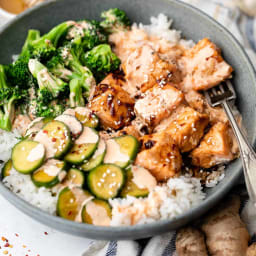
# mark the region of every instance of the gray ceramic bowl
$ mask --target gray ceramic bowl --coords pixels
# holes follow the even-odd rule
[[[0,43],[1,47],[0,56],[1,63],[9,63],[13,54],[19,53],[28,29],[33,28],[46,32],[57,24],[63,21],[72,19],[77,20],[85,18],[92,19],[97,19],[102,11],[109,8],[118,7],[126,11],[133,21],[138,22],[148,23],[150,16],[157,15],[163,13],[174,19],[174,27],[182,31],[184,36],[195,41],[207,37],[217,44],[223,51],[224,57],[235,69],[233,82],[238,96],[237,105],[242,114],[245,126],[248,132],[250,141],[255,143],[256,127],[256,118],[255,114],[256,96],[256,79],[254,70],[246,54],[239,44],[227,30],[212,19],[198,10],[186,4],[172,0],[85,0],[63,0],[61,1],[51,1],[33,9],[19,16],[13,21],[0,31]],[[215,205],[232,187],[241,177],[242,171],[241,162],[238,160],[230,164],[227,169],[225,178],[214,188],[207,190],[207,199],[195,208],[173,220],[158,221],[152,224],[129,227],[100,227],[72,222],[48,214],[20,199],[6,188],[0,182],[0,191],[3,196],[23,212],[35,219],[45,224],[62,231],[69,233],[94,239],[104,239],[108,240],[121,239],[134,239],[143,238],[166,232],[179,227],[197,218]]]

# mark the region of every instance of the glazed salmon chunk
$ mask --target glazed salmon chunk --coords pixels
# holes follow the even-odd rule
[[[183,84],[185,90],[193,89],[198,91],[201,90],[206,90],[217,85],[224,80],[231,77],[231,74],[233,70],[231,66],[225,62],[221,55],[220,49],[216,47],[216,45],[206,38],[197,43],[192,49],[186,50],[184,56],[181,60],[181,65],[185,73]]]
[[[171,136],[179,147],[182,153],[183,152],[188,152],[195,148],[198,144],[201,138],[203,137],[205,128],[208,124],[209,120],[208,116],[206,114],[202,114],[189,107],[185,107],[182,112],[178,115],[176,120],[172,121],[170,125],[166,130],[166,131],[170,137]]]
[[[140,117],[143,121],[149,125],[149,126],[154,127],[158,124],[165,118],[169,116],[173,110],[177,108],[180,104],[183,101],[184,97],[182,92],[171,85],[167,84],[163,86],[157,85],[147,91],[142,99],[139,99],[135,104],[135,111],[136,115]]]
[[[160,133],[152,134],[143,136],[140,140],[142,145],[142,151],[138,154],[135,162],[136,164],[149,170],[154,177],[159,181],[165,181],[172,177],[179,175],[181,169],[182,163],[182,158],[179,150],[173,139],[164,132]]]
[[[129,124],[134,115],[134,101],[126,91],[122,89],[120,82],[117,77],[116,79],[113,74],[110,74],[96,87],[92,98],[89,104],[89,108],[98,116],[100,120],[102,125],[105,129],[109,128],[114,129],[118,129],[123,127]]]
[[[126,89],[132,96],[140,95],[140,94],[145,92],[154,86],[158,83],[164,85],[168,81],[172,81],[173,77],[176,80],[178,69],[176,65],[166,61],[162,60],[159,56],[150,45],[145,44],[130,53],[129,57],[123,62],[122,67],[124,71],[127,82]]]
[[[219,122],[212,126],[208,133],[204,137],[200,143],[198,147],[193,150],[190,155],[192,159],[192,165],[199,166],[205,168],[209,168],[219,164],[222,164],[232,160],[236,157],[236,155],[233,149],[234,147],[232,135],[229,125],[226,123]]]

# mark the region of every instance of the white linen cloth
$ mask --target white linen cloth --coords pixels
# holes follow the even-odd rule
[[[232,33],[245,48],[246,51],[250,57],[255,67],[256,67],[256,18],[248,16],[237,7],[242,6],[245,11],[250,11],[249,14],[256,14],[256,0],[239,0],[235,1],[231,0],[182,0],[200,9],[214,18]],[[176,231],[173,231],[150,239],[145,246],[145,240],[141,241],[130,241],[92,242],[88,250],[82,256],[173,256],[177,255],[175,252]],[[256,211],[248,200],[247,192],[242,184],[239,188],[235,188],[236,193],[238,190],[242,200],[241,217],[246,224],[253,241],[256,241]]]

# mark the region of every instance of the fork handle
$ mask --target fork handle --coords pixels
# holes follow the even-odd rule
[[[254,205],[256,206],[256,154],[252,147],[246,138],[241,131],[233,114],[230,106],[228,102],[223,100],[222,105],[228,117],[239,145],[241,158],[242,158],[243,167],[245,179],[246,184],[249,196]]]

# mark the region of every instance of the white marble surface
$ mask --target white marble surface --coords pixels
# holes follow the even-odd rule
[[[91,240],[78,237],[72,236],[56,231],[35,221],[18,210],[5,199],[1,195],[0,197],[0,255],[4,255],[3,252],[7,250],[9,255],[16,256],[77,256],[81,256],[88,246]],[[8,238],[8,243],[14,247],[12,248],[3,246],[6,245],[6,241],[2,241],[2,237]]]

